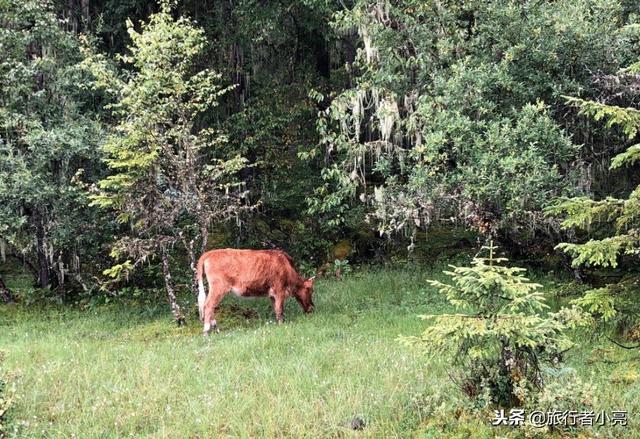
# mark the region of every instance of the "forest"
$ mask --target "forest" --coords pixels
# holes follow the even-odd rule
[[[640,438],[640,142],[640,0],[298,0],[157,0],[0,0],[0,438],[209,437]],[[313,305],[289,290],[282,320],[273,296],[244,300],[236,288],[214,307],[219,329],[209,334],[198,299],[201,254],[224,248],[286,251],[297,279],[313,286]],[[246,275],[251,266],[228,266],[225,270]]]

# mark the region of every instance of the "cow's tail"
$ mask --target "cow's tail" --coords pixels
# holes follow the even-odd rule
[[[198,262],[197,267],[196,275],[198,280],[198,307],[200,319],[203,320],[204,318],[204,306],[206,299],[206,294],[204,286],[203,278],[203,274],[204,262],[205,258],[201,257]]]

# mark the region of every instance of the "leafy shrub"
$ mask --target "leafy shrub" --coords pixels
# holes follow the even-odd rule
[[[350,265],[349,260],[345,259],[336,259],[334,260],[333,269],[336,276],[337,277],[341,277],[350,273],[351,273],[352,269]]]
[[[553,364],[557,363],[563,352],[573,345],[564,333],[578,318],[575,307],[569,312],[545,315],[546,304],[538,284],[530,282],[523,274],[525,269],[516,267],[510,268],[498,264],[507,260],[495,256],[496,247],[491,244],[483,249],[489,252],[488,257],[474,257],[471,267],[451,266],[453,270],[444,272],[452,278],[452,285],[432,280],[428,282],[437,288],[451,304],[469,312],[463,313],[420,316],[435,323],[427,328],[420,337],[404,337],[403,341],[422,346],[432,355],[453,353],[452,363],[455,367],[449,376],[460,388],[482,408],[494,403],[506,407],[523,405],[543,387],[543,375],[540,364],[546,360]]]
[[[580,377],[574,369],[569,367],[561,368],[545,368],[546,378],[544,389],[527,405],[527,412],[539,411],[545,413],[580,413],[595,412],[599,402],[594,385]],[[582,427],[578,423],[568,420],[566,424],[561,423],[550,426],[537,426],[529,425],[528,428],[534,428],[536,434],[545,437],[553,429],[567,431],[575,431]]]
[[[584,381],[573,368],[566,367],[558,369],[546,368],[548,378],[545,384],[545,388],[538,396],[535,409],[545,411],[583,411],[592,410],[598,405],[598,400],[593,385]]]

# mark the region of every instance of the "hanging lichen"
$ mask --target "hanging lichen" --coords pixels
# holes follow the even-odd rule
[[[64,286],[65,280],[65,275],[66,271],[64,262],[62,260],[62,256],[60,253],[56,266],[56,270],[58,274],[58,278],[60,283],[60,286]]]
[[[379,120],[381,137],[385,142],[389,142],[394,125],[399,116],[399,110],[396,102],[390,98],[384,98],[380,103],[378,107],[377,116]]]
[[[362,120],[364,116],[364,101],[366,97],[366,90],[357,90],[352,100],[351,105],[351,109],[353,121],[353,127],[354,133],[359,133],[361,129]]]
[[[379,55],[377,47],[374,46],[372,42],[372,38],[366,26],[362,26],[358,28],[358,32],[362,39],[364,44],[364,50],[367,62],[371,63],[375,61],[378,61]]]
[[[80,259],[78,255],[76,254],[74,254],[72,258],[73,264],[73,269],[76,273],[80,271]]]

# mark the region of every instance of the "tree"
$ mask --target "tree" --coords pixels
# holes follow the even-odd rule
[[[573,258],[572,263],[573,267],[593,267],[616,268],[622,256],[636,259],[640,251],[640,186],[636,186],[625,198],[611,196],[595,199],[587,197],[560,198],[546,210],[549,214],[565,216],[561,226],[567,229],[589,230],[590,240],[582,243],[560,243],[557,248],[567,253]],[[637,323],[638,306],[640,299],[638,284],[640,277],[632,271],[619,282],[588,290],[583,297],[575,301],[604,321],[630,319]],[[636,139],[640,128],[640,109],[633,107],[622,107],[594,101],[568,97],[568,102],[580,108],[580,113],[599,121],[605,121],[608,128],[619,127],[630,142]],[[615,156],[611,162],[610,169],[615,170],[625,166],[633,167],[640,158],[640,144],[632,143],[625,151]],[[618,81],[621,85],[630,80],[634,84],[640,71],[640,63],[636,63],[618,75]],[[637,94],[637,89],[632,88],[632,96]]]
[[[37,284],[43,288],[53,285],[63,285],[70,277],[84,283],[79,277],[81,260],[92,254],[90,243],[95,244],[101,221],[95,214],[95,209],[89,209],[84,180],[90,182],[101,175],[100,156],[96,144],[102,129],[95,119],[96,110],[87,91],[89,77],[79,66],[81,58],[74,35],[64,30],[51,2],[28,1],[21,2],[0,2],[0,18],[3,28],[0,37],[3,56],[0,66],[0,239],[2,248],[8,247],[7,255],[20,259],[28,266],[34,268]]]
[[[170,254],[175,245],[180,244],[189,255],[195,285],[195,262],[194,245],[202,251],[206,248],[209,226],[215,221],[226,221],[237,217],[249,207],[245,202],[245,192],[234,174],[246,167],[246,160],[239,156],[226,160],[217,158],[216,151],[226,141],[223,134],[202,124],[202,117],[217,106],[219,98],[231,88],[220,86],[220,75],[210,70],[198,68],[200,58],[205,52],[207,42],[202,31],[186,18],[172,19],[169,3],[162,3],[161,12],[152,15],[139,33],[129,21],[128,29],[132,42],[128,54],[120,59],[131,68],[117,73],[102,55],[91,55],[86,64],[95,74],[96,86],[113,92],[115,101],[111,107],[118,123],[103,146],[109,167],[113,173],[99,183],[99,193],[94,195],[92,204],[115,211],[118,221],[131,227],[115,241],[112,251],[113,258],[130,258],[105,272],[116,279],[156,255],[161,257],[165,286],[173,314],[178,324],[184,323],[184,315],[177,301],[171,273]]]
[[[618,44],[615,36],[622,12],[606,2],[516,2],[504,0],[468,2],[368,1],[356,1],[352,9],[336,14],[334,24],[338,32],[357,32],[362,42],[355,64],[348,66],[354,77],[354,86],[332,96],[312,93],[318,101],[331,100],[330,106],[319,114],[318,129],[323,146],[309,155],[324,155],[323,184],[310,199],[312,213],[332,213],[338,223],[357,198],[368,206],[369,214],[381,233],[412,232],[442,218],[463,223],[483,233],[523,246],[547,237],[552,225],[541,210],[555,196],[580,194],[578,157],[581,152],[563,129],[563,114],[556,111],[561,93],[590,87],[590,72],[584,66],[609,72],[616,63],[610,49]]]
[[[545,380],[540,366],[544,358],[555,363],[562,353],[573,345],[563,332],[569,327],[561,319],[572,315],[572,311],[549,315],[543,315],[547,307],[539,284],[530,282],[523,274],[524,268],[501,266],[508,259],[495,256],[496,247],[492,243],[482,249],[488,251],[488,257],[475,257],[469,267],[451,266],[453,270],[443,272],[451,277],[452,285],[433,280],[428,282],[440,291],[452,305],[468,312],[459,314],[425,315],[420,318],[432,320],[433,324],[426,328],[420,337],[405,337],[403,341],[424,347],[430,355],[450,355],[453,351],[453,364],[457,370],[450,375],[471,399],[480,400],[488,396],[488,401],[502,406],[522,406],[530,393],[542,388]],[[574,312],[572,317],[580,317]]]
[[[207,63],[223,74],[223,78],[238,86],[222,98],[221,108],[228,116],[223,125],[229,136],[228,151],[232,154],[240,153],[254,165],[241,175],[253,200],[260,200],[260,208],[255,216],[232,234],[234,245],[283,248],[296,259],[325,258],[330,243],[341,239],[348,230],[327,230],[322,217],[306,214],[305,199],[320,182],[317,163],[300,159],[296,153],[318,143],[315,125],[317,106],[308,96],[309,88],[337,88],[344,80],[343,73],[333,74],[331,69],[342,64],[340,46],[329,25],[332,13],[341,8],[340,2],[311,0],[300,2],[239,0],[232,3],[220,2],[205,4],[200,1],[182,1],[179,7],[189,13],[215,42],[208,53]]]

